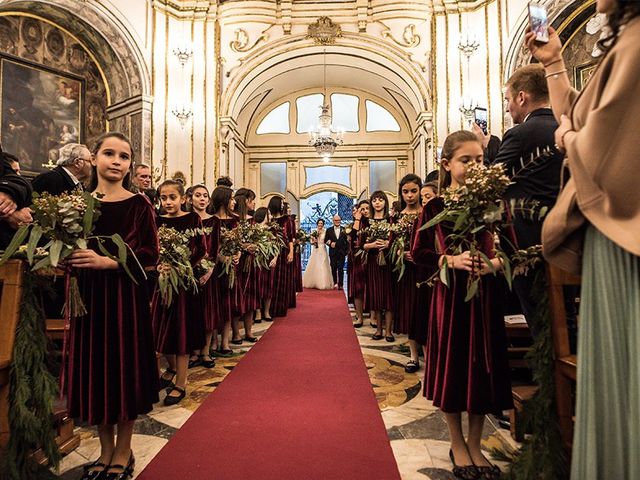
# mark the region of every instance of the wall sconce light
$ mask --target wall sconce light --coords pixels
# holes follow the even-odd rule
[[[471,56],[477,51],[480,45],[475,35],[470,35],[467,33],[463,41],[462,37],[458,44],[458,48],[462,54],[466,56],[468,61]]]
[[[462,98],[459,108],[459,111],[468,122],[471,122],[475,117],[475,110],[478,105],[477,100],[472,97]]]
[[[183,106],[179,109],[175,107],[172,111],[172,114],[177,118],[180,124],[181,128],[184,128],[188,120],[192,117],[193,113],[191,109],[188,109]]]
[[[179,46],[173,49],[173,53],[177,58],[182,68],[189,61],[193,54],[193,52],[191,48],[187,46]]]

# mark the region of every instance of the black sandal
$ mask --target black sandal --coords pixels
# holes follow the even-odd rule
[[[119,464],[115,464],[111,465],[106,469],[106,473],[105,480],[127,480],[133,478],[133,474],[135,463],[135,459],[132,452],[131,453],[127,465],[125,466]],[[109,472],[113,469],[123,470],[119,472]]]
[[[202,365],[203,367],[208,369],[216,367],[215,366],[215,358],[210,355],[209,356],[209,360],[204,359],[204,355],[202,355]]]
[[[107,465],[97,460],[88,465],[84,466],[84,472],[80,480],[104,480],[106,473]],[[90,470],[97,467],[101,469],[97,470]]]
[[[167,368],[160,377],[158,384],[159,390],[163,390],[172,386],[173,386],[173,379],[175,378],[176,372],[177,371]],[[166,373],[168,373],[172,376],[168,379],[164,377]]]
[[[189,369],[202,365],[203,361],[203,355],[193,355],[192,358],[195,357],[195,359],[189,359],[188,367]]]
[[[243,341],[243,339],[239,339],[237,340],[231,340],[231,343],[235,345],[242,345]]]
[[[373,340],[381,340],[383,337],[383,335],[375,334],[372,337]]]
[[[186,389],[181,387],[176,386],[174,385],[168,393],[167,391],[167,395],[164,400],[164,406],[170,406],[175,405],[185,398],[186,394]],[[172,391],[179,391],[179,396],[173,396],[169,395]]]
[[[249,336],[245,336],[244,339],[245,340],[251,343],[255,343],[259,340],[258,339],[257,337]]]
[[[457,479],[464,480],[478,480],[481,478],[478,469],[475,465],[459,466],[456,464],[452,450],[450,448],[449,456],[453,465],[452,473]]]
[[[395,337],[393,335],[389,335],[385,337],[385,340],[390,343],[395,341]]]

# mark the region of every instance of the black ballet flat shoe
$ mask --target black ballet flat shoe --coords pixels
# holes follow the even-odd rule
[[[192,360],[192,359],[189,360],[188,367],[189,369],[194,368],[198,366],[201,366],[203,362],[203,355],[197,355],[196,358]]]
[[[258,339],[257,337],[250,336],[246,336],[245,335],[244,340],[251,343],[255,343],[259,340]]]
[[[229,349],[220,349],[214,353],[216,354],[214,355],[221,357],[228,357],[232,356],[233,352],[233,350]]]
[[[395,341],[395,337],[393,335],[389,335],[385,337],[385,340],[390,343]]]
[[[105,480],[107,465],[97,460],[88,465],[84,466],[84,471],[82,476],[80,480]],[[91,470],[95,468],[99,468],[96,470]]]
[[[383,337],[383,335],[374,334],[373,336],[372,334],[372,339],[375,340],[381,340]]]
[[[158,384],[159,390],[163,390],[173,385],[173,380],[176,374],[176,371],[171,369],[167,368],[163,374],[160,377]],[[164,378],[164,375],[167,373],[171,374],[171,377],[168,379]]]
[[[414,373],[419,370],[419,362],[414,360],[410,360],[406,365],[404,369],[406,373]]]
[[[135,463],[135,459],[132,452],[126,466],[115,464],[111,465],[106,469],[106,473],[105,480],[127,480],[133,478],[133,474]],[[122,470],[117,472],[112,472],[109,470]]]
[[[271,317],[265,317],[262,319],[266,322],[272,322],[273,320],[273,318]]]
[[[481,478],[478,469],[475,465],[459,466],[456,464],[452,450],[450,448],[449,456],[453,465],[452,473],[457,479],[464,480],[478,480]]]
[[[377,328],[377,324],[375,324],[372,322],[370,322],[370,326],[374,328]]]
[[[258,324],[262,323],[262,319],[256,319],[258,320],[254,320],[254,324]]]
[[[484,456],[484,458],[490,466],[476,466],[479,473],[479,480],[499,480],[502,474],[501,470],[495,465],[490,462]]]
[[[363,326],[363,322],[361,322],[353,324],[353,327],[356,328],[361,328]]]
[[[202,359],[202,365],[203,367],[208,369],[216,367],[215,366],[215,358],[214,358],[210,356],[210,358],[209,360],[205,360],[203,354]]]
[[[173,387],[167,394],[164,400],[164,406],[170,406],[175,405],[185,398],[186,394],[186,390],[183,388],[177,386],[173,386]],[[179,396],[172,396],[168,394],[175,390],[179,392]]]
[[[231,343],[235,345],[242,345],[243,341],[243,339],[239,339],[237,340],[231,340]]]

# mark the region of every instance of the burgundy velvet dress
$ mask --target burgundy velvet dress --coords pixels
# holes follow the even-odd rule
[[[362,257],[360,255],[356,255],[359,249],[360,241],[359,239],[360,235],[359,230],[352,229],[348,236],[350,245],[348,256],[348,294],[349,300],[352,304],[356,298],[365,299],[366,283],[366,267]]]
[[[216,276],[214,267],[214,271],[205,285],[201,287],[201,296],[203,304],[203,314],[206,331],[212,331],[218,328],[217,313],[217,308],[218,301],[216,285],[218,280]],[[214,216],[202,220],[203,228],[211,228],[211,233],[206,235],[207,251],[207,257],[212,261],[216,262],[219,249],[220,235],[220,224],[218,218]]]
[[[88,313],[71,321],[70,338],[68,404],[70,415],[92,424],[115,424],[121,421],[135,420],[138,415],[148,413],[158,399],[157,386],[158,374],[148,295],[143,274],[132,257],[128,261],[129,268],[138,280],[137,286],[122,268],[111,270],[78,269],[79,288]],[[147,199],[140,195],[135,195],[125,200],[101,203],[101,213],[94,230],[95,235],[120,234],[135,254],[143,268],[153,269],[158,261],[159,249],[154,211]],[[106,245],[115,255],[118,249]],[[96,245],[90,245],[96,252],[100,253]]]
[[[171,305],[167,306],[163,304],[159,289],[154,292],[152,307],[152,313],[157,351],[167,355],[183,355],[190,354],[195,350],[199,350],[206,344],[205,333],[205,321],[202,308],[203,304],[199,294],[191,291],[181,291],[174,295]],[[156,223],[159,227],[163,225],[182,231],[189,229],[202,228],[202,220],[198,214],[192,212],[178,217],[157,217]],[[196,235],[190,239],[189,246],[191,253],[191,264],[195,265],[205,256],[207,249],[206,239],[204,235]]]
[[[282,231],[285,247],[282,248],[278,257],[273,275],[271,313],[272,317],[284,317],[291,302],[291,292],[295,292],[293,280],[293,271],[290,263],[286,262],[289,251],[289,243],[293,241],[294,236],[291,230],[291,225],[288,216],[282,216],[273,220],[284,230]]]
[[[450,288],[438,281],[433,288],[429,311],[424,394],[436,406],[447,413],[468,412],[474,414],[498,413],[513,408],[507,353],[507,346],[502,307],[505,301],[506,290],[502,279],[489,274],[482,277],[478,295],[469,302],[464,302],[468,275],[464,270],[449,270]],[[429,274],[437,272],[439,259],[443,253],[447,253],[446,237],[451,232],[442,223],[434,227],[418,232],[413,242],[412,253],[415,262],[424,266]],[[443,199],[437,198],[432,200],[425,206],[419,222],[422,226],[444,209]],[[492,257],[493,239],[488,235],[483,240],[482,250],[487,256]]]
[[[421,280],[418,278],[424,278],[424,274],[421,274],[424,268],[419,266],[405,258],[405,269],[402,278],[399,278],[399,272],[393,272],[393,285],[396,301],[394,315],[394,332],[400,334],[408,334],[410,339],[417,340],[417,320],[420,316],[417,313],[420,296],[424,297],[425,285],[420,289],[415,285]],[[416,216],[412,233],[405,243],[405,252],[410,252],[413,238],[415,237],[419,216]],[[401,218],[406,215],[401,213],[398,217],[394,217],[391,223],[396,223]],[[391,245],[396,237],[392,232],[390,240]],[[425,338],[426,328],[423,327],[421,338]]]
[[[219,326],[222,326],[225,322],[243,314],[245,310],[245,306],[241,288],[240,286],[245,283],[246,277],[243,273],[240,264],[231,267],[235,269],[235,278],[234,283],[231,287],[229,280],[229,276],[225,273],[223,264],[219,262],[216,266],[214,273],[216,280],[218,296],[218,317],[220,321]],[[238,226],[238,217],[234,217],[226,219],[219,219],[220,227],[228,230],[232,230]]]
[[[387,257],[385,265],[378,265],[378,249],[369,249],[367,253],[365,269],[366,277],[365,302],[366,307],[369,311],[394,310],[392,268],[387,250],[384,251]],[[366,243],[370,243],[365,232],[361,233],[360,246],[363,248]],[[384,220],[364,219],[363,229],[373,222],[383,221]]]
[[[289,308],[296,308],[296,293],[298,290],[298,273],[300,273],[300,282],[302,282],[301,272],[298,272],[299,257],[296,256],[296,249],[295,245],[296,233],[296,226],[294,217],[290,215],[288,216],[289,224],[289,229],[291,233],[291,241],[294,242],[294,250],[293,261],[288,264],[290,280],[290,289],[288,293],[289,303]]]

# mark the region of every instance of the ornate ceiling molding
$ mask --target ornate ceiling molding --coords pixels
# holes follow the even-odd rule
[[[230,47],[234,52],[241,53],[247,52],[251,50],[256,47],[259,42],[264,41],[268,41],[269,35],[266,33],[268,29],[264,30],[253,43],[250,43],[248,33],[243,28],[239,28],[234,31],[234,39],[230,43]]]
[[[387,38],[391,40],[399,46],[407,48],[412,48],[416,47],[420,44],[421,40],[421,36],[415,32],[416,28],[415,24],[410,24],[405,27],[401,40],[396,39],[391,32],[391,29],[387,25],[380,21],[377,22],[384,26],[384,30],[381,32],[382,38]]]
[[[340,26],[333,23],[329,17],[321,17],[313,24],[309,24],[308,31],[306,38],[313,39],[316,44],[323,45],[327,45],[334,44],[336,38],[342,36],[342,31]]]

